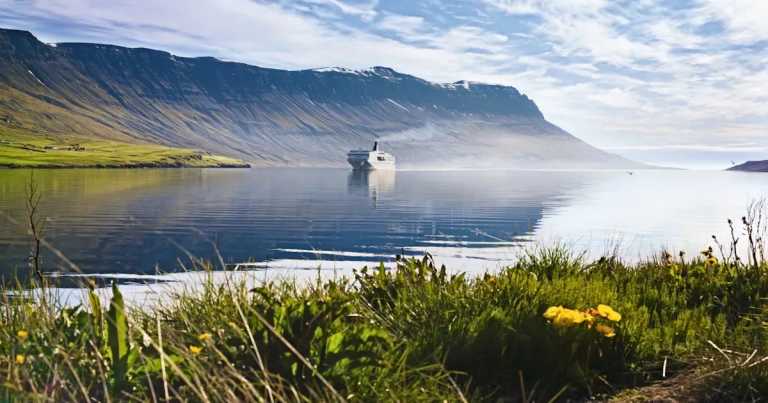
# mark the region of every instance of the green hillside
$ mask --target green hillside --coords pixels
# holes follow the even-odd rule
[[[247,167],[242,161],[197,150],[167,147],[156,145],[136,144],[72,136],[53,136],[28,134],[20,130],[0,128],[0,167],[28,167],[51,168],[97,167],[120,168],[145,167]]]

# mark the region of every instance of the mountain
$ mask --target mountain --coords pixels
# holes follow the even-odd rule
[[[146,143],[203,150],[246,160],[257,165],[301,166],[344,166],[346,152],[353,148],[368,148],[376,138],[397,157],[400,167],[638,167],[623,158],[597,150],[547,121],[534,102],[513,87],[465,82],[436,84],[380,66],[361,71],[338,68],[291,71],[264,68],[207,57],[187,58],[156,50],[84,43],[43,44],[27,31],[0,30],[0,127],[45,136],[76,136],[130,143]]]
[[[748,161],[742,164],[737,165],[732,167],[727,170],[731,171],[735,171],[758,172],[768,172],[768,160],[764,160],[762,161]]]

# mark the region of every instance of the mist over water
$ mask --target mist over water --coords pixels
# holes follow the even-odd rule
[[[710,244],[712,234],[727,235],[726,218],[740,218],[750,201],[768,194],[768,187],[762,175],[732,172],[636,171],[631,175],[625,171],[441,171],[353,172],[341,169],[281,169],[203,170],[66,170],[36,171],[35,176],[42,192],[46,238],[87,273],[155,273],[156,267],[165,272],[179,270],[178,259],[189,262],[187,254],[215,261],[214,243],[228,263],[252,261],[273,269],[344,270],[391,260],[397,254],[417,256],[429,251],[453,269],[474,272],[498,269],[514,261],[521,249],[539,241],[545,244],[561,242],[598,256],[618,244],[623,256],[632,261],[660,251],[662,247],[693,253]],[[0,263],[4,273],[24,269],[29,241],[24,229],[4,221],[0,231]],[[24,217],[24,191],[30,172],[19,170],[0,171],[0,210],[20,220]],[[62,262],[47,254],[43,261],[47,271],[61,271]]]

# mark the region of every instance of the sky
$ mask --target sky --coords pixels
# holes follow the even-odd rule
[[[94,42],[161,49],[183,56],[210,56],[272,68],[297,69],[337,66],[352,68],[386,66],[436,82],[473,81],[512,85],[533,99],[550,121],[595,146],[638,160],[668,166],[715,169],[752,159],[768,159],[768,0],[272,0],[151,0],[0,0],[0,27],[29,30],[45,42]]]

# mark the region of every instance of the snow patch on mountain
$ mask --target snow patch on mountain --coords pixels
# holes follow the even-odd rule
[[[327,67],[311,69],[309,71],[320,73],[336,73],[353,75],[363,77],[371,77],[380,78],[397,81],[401,80],[400,74],[391,68],[378,66],[374,66],[366,69],[353,69],[341,67]]]
[[[488,85],[483,83],[463,80],[451,83],[433,83],[433,85],[446,89],[452,89],[454,90],[459,89],[463,89],[469,91],[475,86]]]
[[[309,71],[321,73],[337,73],[346,74],[364,77],[376,77],[394,80],[400,80],[399,76],[401,74],[392,69],[387,67],[376,66],[364,69],[353,69],[342,67],[327,67],[311,69]],[[470,92],[474,86],[481,86],[490,85],[484,83],[472,81],[462,80],[450,83],[442,83],[420,80],[436,87],[453,90],[462,89]]]

